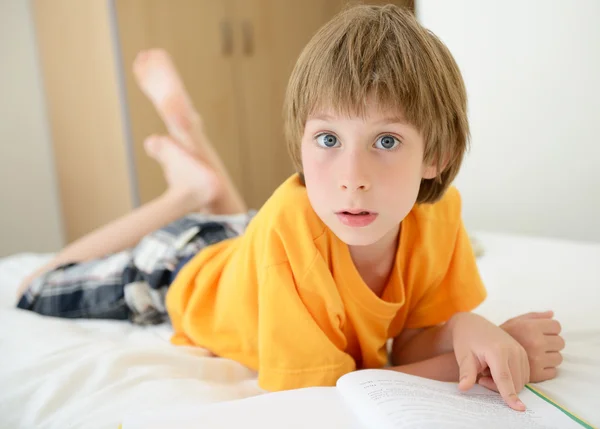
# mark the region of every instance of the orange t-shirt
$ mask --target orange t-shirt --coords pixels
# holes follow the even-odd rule
[[[402,222],[402,230],[393,270],[381,298],[374,294],[363,281],[352,261],[348,246],[330,231],[311,208],[305,188],[296,174],[280,186],[250,223],[244,235],[208,247],[200,252],[184,266],[167,293],[167,307],[174,329],[173,344],[203,346],[217,355],[235,360],[257,371],[261,388],[272,391],[311,386],[333,385],[341,375],[360,368],[380,368],[387,364],[386,341],[408,328],[428,327],[445,322],[456,312],[473,310],[486,296],[462,219],[459,193],[452,187],[438,203],[427,205],[416,205]]]

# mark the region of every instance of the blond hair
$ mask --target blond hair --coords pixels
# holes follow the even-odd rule
[[[372,95],[380,106],[401,112],[406,120],[420,131],[424,140],[424,162],[438,167],[438,175],[435,179],[422,179],[417,203],[433,203],[442,196],[459,171],[469,139],[466,90],[458,67],[446,46],[433,34],[421,26],[409,11],[393,5],[378,6],[360,5],[342,11],[316,33],[301,53],[290,77],[284,104],[284,124],[289,153],[296,169],[303,178],[300,144],[308,116],[321,108],[330,108],[341,114],[364,116],[367,97]]]

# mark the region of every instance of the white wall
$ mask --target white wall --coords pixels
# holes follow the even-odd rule
[[[48,252],[57,250],[62,246],[63,240],[59,209],[59,203],[41,81],[35,44],[34,31],[29,2],[25,0],[0,0],[0,257],[23,251]]]
[[[417,3],[419,20],[442,39],[453,53],[463,73],[469,93],[472,134],[472,148],[456,184],[463,196],[465,223],[472,229],[512,232],[587,240],[600,241],[600,1],[516,0],[491,1],[471,0],[424,0]]]

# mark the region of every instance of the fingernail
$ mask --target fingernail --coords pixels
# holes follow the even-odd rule
[[[519,406],[523,408],[525,408],[525,404],[520,400],[518,400],[517,399],[516,404]]]

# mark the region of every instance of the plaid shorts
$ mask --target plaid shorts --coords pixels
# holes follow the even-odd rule
[[[18,307],[45,315],[68,318],[89,318],[129,320],[137,324],[158,324],[168,320],[165,305],[165,297],[169,286],[182,266],[205,247],[241,235],[256,212],[251,211],[240,215],[215,215],[193,214],[186,216],[146,236],[133,248],[98,259],[89,261],[62,265],[42,275],[33,281],[18,303]]]

